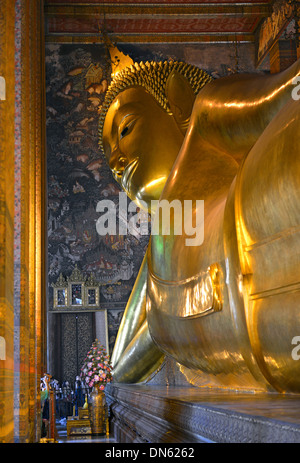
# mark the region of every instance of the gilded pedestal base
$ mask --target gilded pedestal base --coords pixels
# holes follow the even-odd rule
[[[106,396],[110,404],[113,434],[117,442],[126,443],[193,443],[200,442],[235,443],[300,443],[300,419],[298,411],[300,406],[300,396],[293,395],[240,393],[219,389],[200,388],[184,386],[128,385],[113,383],[106,388]]]
[[[81,419],[77,419],[72,417],[69,417],[67,421],[67,434],[68,436],[75,435],[91,435],[92,433],[90,422],[89,420],[85,418]]]

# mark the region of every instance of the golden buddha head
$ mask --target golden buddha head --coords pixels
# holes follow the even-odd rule
[[[189,121],[196,95],[203,86],[212,79],[207,73],[194,66],[181,62],[166,61],[164,62],[136,63],[128,68],[123,69],[113,80],[106,94],[105,100],[100,113],[99,132],[100,146],[104,152],[115,178],[131,199],[143,208],[150,210],[151,200],[158,200],[180,149]]]

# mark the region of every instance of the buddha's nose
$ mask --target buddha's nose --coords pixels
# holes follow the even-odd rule
[[[109,161],[109,166],[113,173],[116,179],[117,180],[121,179],[124,170],[128,163],[128,158],[124,155],[121,153],[119,149],[115,149],[112,153],[112,154]]]

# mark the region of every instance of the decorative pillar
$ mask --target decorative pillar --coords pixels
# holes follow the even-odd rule
[[[277,40],[274,44],[270,50],[270,69],[271,73],[277,73],[286,69],[294,63],[297,59],[297,52],[295,40]]]
[[[14,63],[14,29],[15,13],[14,0],[0,0],[0,74],[2,82],[2,95],[0,102],[0,333],[2,347],[0,361],[0,442],[12,442],[14,433],[14,401],[13,397],[14,385],[14,277],[14,155],[14,125],[15,103],[14,86],[15,88]],[[5,96],[3,93],[5,87]]]
[[[5,100],[1,91],[0,107],[0,339],[2,344],[0,359],[0,442],[37,442],[40,437],[41,414],[40,399],[40,378],[45,371],[45,348],[46,312],[45,301],[44,206],[45,169],[44,165],[45,151],[45,131],[44,70],[43,0],[0,0],[0,75],[5,81]]]
[[[16,49],[16,80],[20,111],[19,119],[20,123],[16,131],[16,172],[19,167],[19,173],[16,177],[15,201],[19,214],[15,221],[15,248],[19,250],[15,254],[15,280],[15,343],[19,342],[19,349],[15,349],[15,441],[24,442],[37,442],[40,437],[40,378],[45,372],[45,297],[44,210],[45,169],[44,165],[45,153],[45,140],[44,61],[43,1],[16,0],[16,12],[20,33],[20,41]]]

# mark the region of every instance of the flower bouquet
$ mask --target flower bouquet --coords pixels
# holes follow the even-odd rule
[[[104,390],[106,384],[112,381],[112,368],[109,357],[103,345],[101,345],[97,339],[93,343],[86,357],[83,365],[81,369],[80,377],[81,379],[87,387],[92,388],[98,385],[100,390]]]

